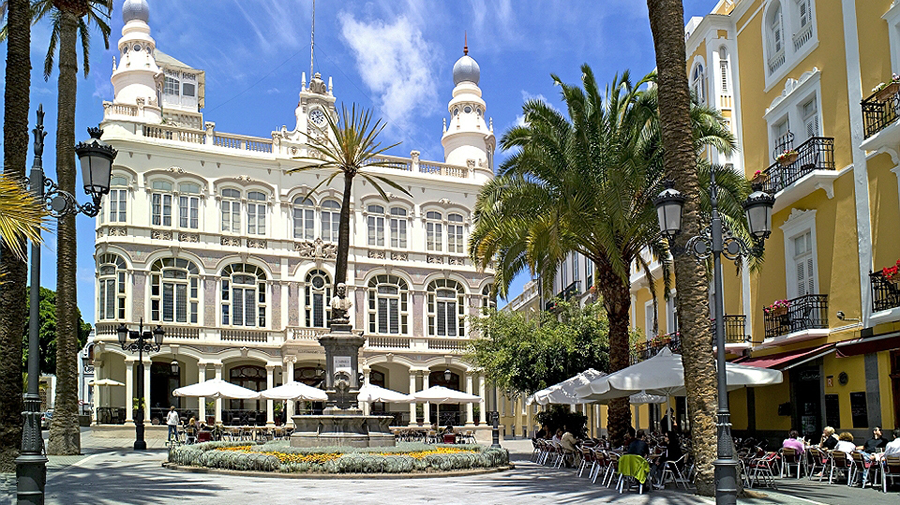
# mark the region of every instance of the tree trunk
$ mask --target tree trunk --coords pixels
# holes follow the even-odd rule
[[[13,472],[21,443],[23,423],[22,346],[22,329],[26,320],[25,302],[28,275],[26,262],[19,260],[6,246],[0,246],[0,273],[3,285],[0,291],[0,384],[0,472]],[[18,178],[25,179],[29,139],[28,127],[30,82],[30,27],[31,23],[30,4],[29,0],[8,0],[7,7],[8,46],[5,82],[16,84],[6,86],[4,108],[4,174]]]
[[[682,232],[675,241],[677,246],[684,246],[687,238],[700,234],[700,188],[692,139],[692,132],[689,113],[690,99],[686,69],[682,0],[648,0],[649,17],[654,40],[658,73],[659,110],[663,145],[666,153],[664,160],[667,176],[674,180],[676,186],[687,198],[684,206]],[[694,457],[697,464],[696,483],[698,494],[713,496],[715,489],[713,461],[716,457],[716,374],[709,333],[708,285],[704,266],[688,255],[675,256],[675,270],[678,299],[677,309],[682,343],[682,355],[688,404],[691,414],[691,427]]]
[[[628,328],[630,320],[629,314],[631,302],[629,285],[616,274],[608,262],[595,262],[599,287],[608,316],[609,326],[609,351],[610,373],[629,367],[630,356]],[[632,424],[629,397],[611,400],[608,405],[608,433],[611,443],[615,446],[621,445],[627,430]]]
[[[334,287],[337,293],[337,285],[341,283],[346,283],[346,279],[350,241],[351,198],[352,194],[353,177],[344,172],[344,190],[342,198],[342,204],[340,216],[338,246],[336,259]]]
[[[78,421],[77,385],[78,321],[76,284],[77,260],[75,215],[70,215],[59,219],[58,233],[57,284],[57,383],[55,407],[47,450],[48,454],[59,455],[72,455],[80,453],[80,429]],[[56,145],[56,166],[59,188],[76,196],[75,146],[75,118],[77,83],[77,55],[76,50],[78,18],[72,12],[60,11],[58,102],[58,119]]]

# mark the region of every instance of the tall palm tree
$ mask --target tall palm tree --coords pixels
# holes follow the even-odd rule
[[[45,81],[51,75],[58,45],[58,120],[56,138],[56,167],[59,189],[76,195],[75,142],[75,118],[78,68],[77,47],[80,38],[85,78],[89,72],[90,25],[97,25],[108,50],[110,30],[108,22],[112,9],[113,0],[36,0],[32,6],[35,22],[49,15],[52,26],[51,36],[44,64]],[[57,383],[55,407],[47,450],[48,454],[65,455],[80,453],[80,430],[78,422],[77,387],[77,341],[78,317],[76,285],[77,257],[75,215],[59,218],[57,269],[57,314],[58,318],[57,357]]]
[[[42,228],[42,220],[47,214],[42,203],[24,184],[24,180],[18,180],[5,173],[0,175],[0,241],[5,249],[21,262],[27,260],[27,255],[25,249],[25,241],[40,242],[40,232]],[[4,277],[0,277],[0,282],[3,286],[4,290],[10,286],[10,280]]]
[[[27,276],[27,264],[6,245],[15,242],[24,249],[24,244],[18,238],[0,243],[0,273],[5,283],[0,292],[0,472],[14,472],[14,462],[21,444],[22,428],[21,413],[24,409],[21,385],[18,381],[21,374],[21,328],[25,321],[25,307]],[[2,34],[7,43],[3,137],[4,174],[11,178],[25,179],[29,135],[28,128],[31,65],[30,60],[30,33],[31,15],[29,0],[5,0],[6,24]]]
[[[682,233],[675,239],[676,245],[684,246],[688,237],[697,235],[701,232],[700,183],[696,170],[692,169],[696,164],[692,142],[689,108],[691,102],[686,70],[686,54],[684,36],[684,17],[682,0],[647,0],[650,21],[654,42],[659,81],[660,119],[662,141],[666,154],[664,161],[665,171],[686,198],[683,211]],[[682,350],[688,406],[692,416],[691,426],[694,454],[697,464],[696,483],[698,494],[714,495],[714,476],[712,462],[716,456],[716,411],[717,407],[715,361],[708,348],[709,315],[707,278],[704,267],[688,257],[676,258],[674,267],[679,296],[677,310],[682,338]]]
[[[292,169],[288,173],[312,170],[331,170],[332,172],[307,193],[312,194],[322,186],[330,184],[337,176],[343,175],[344,186],[339,225],[339,232],[334,284],[335,294],[339,284],[345,284],[350,242],[350,221],[352,188],[354,179],[358,176],[369,182],[384,199],[389,200],[381,185],[382,182],[405,194],[411,195],[406,189],[393,181],[370,170],[373,167],[383,167],[396,168],[398,163],[378,157],[400,143],[395,143],[383,148],[377,138],[387,125],[380,119],[373,121],[372,112],[354,104],[350,110],[342,105],[340,122],[327,113],[328,134],[322,137],[308,136],[308,145],[314,151],[313,155],[301,159],[312,163],[306,166]],[[333,319],[339,319],[338,314],[332,314]]]
[[[661,262],[665,287],[669,292],[669,258],[667,244],[660,233],[650,197],[658,193],[664,175],[658,126],[656,91],[640,91],[640,86],[655,80],[653,72],[633,86],[627,71],[601,94],[589,65],[582,66],[582,88],[565,84],[554,76],[567,106],[568,118],[541,101],[528,101],[523,107],[526,125],[509,130],[500,141],[503,149],[518,149],[500,168],[500,174],[483,188],[476,204],[476,224],[470,240],[470,253],[482,266],[496,256],[499,293],[505,295],[510,280],[525,267],[540,275],[548,288],[560,262],[570,252],[578,252],[594,263],[599,288],[609,321],[610,371],[626,368],[629,358],[630,266],[635,262],[650,276],[649,260],[639,253],[646,249]],[[730,151],[733,140],[716,111],[698,106],[694,109],[697,151],[703,144]],[[609,428],[611,438],[619,443],[631,421],[627,397],[610,403]],[[737,199],[747,190],[743,185],[725,189]]]

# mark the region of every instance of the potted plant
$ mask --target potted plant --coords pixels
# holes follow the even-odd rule
[[[770,315],[777,317],[786,315],[790,306],[790,301],[785,299],[781,300],[778,300],[769,306],[764,308],[765,314]]]
[[[473,420],[475,425],[478,426],[480,423],[480,405],[476,403],[476,404],[473,405]]]
[[[882,268],[882,278],[888,282],[890,282],[895,288],[900,289],[900,259],[898,259],[895,265],[888,267]]]
[[[750,179],[751,183],[763,184],[768,181],[769,177],[768,175],[760,170],[756,170],[752,178]]]
[[[886,83],[883,82],[878,85],[872,90],[875,95],[875,99],[880,102],[886,102],[892,96],[900,92],[900,75],[894,72],[890,81]]]
[[[786,167],[790,166],[796,161],[799,156],[798,150],[793,149],[787,149],[775,159],[781,166]]]

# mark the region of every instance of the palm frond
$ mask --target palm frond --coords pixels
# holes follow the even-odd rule
[[[40,202],[35,197],[21,182],[4,174],[0,174],[0,240],[18,257],[24,261],[26,257],[24,246],[24,240],[28,240],[40,243],[40,231],[46,229],[43,225],[43,220],[47,213]]]

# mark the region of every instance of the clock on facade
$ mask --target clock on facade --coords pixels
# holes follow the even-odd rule
[[[322,110],[318,109],[314,109],[314,110],[310,112],[309,117],[312,122],[316,125],[320,127],[324,126],[326,123],[326,119],[325,115]]]

